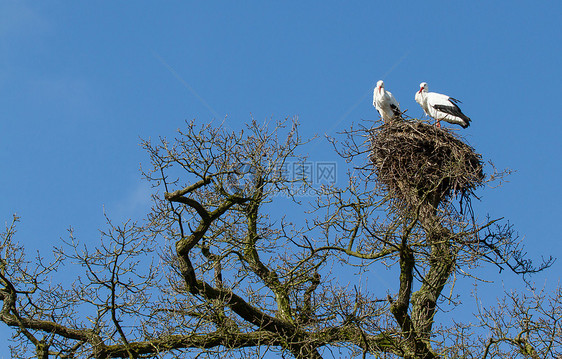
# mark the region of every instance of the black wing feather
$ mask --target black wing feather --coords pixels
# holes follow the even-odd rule
[[[450,106],[442,105],[434,105],[433,107],[437,110],[460,118],[470,123],[470,118],[463,114],[461,110],[452,100],[460,102],[460,101],[450,98],[449,97]]]
[[[461,110],[456,104],[456,103],[460,103],[462,102],[458,100],[453,98],[449,98],[449,100],[450,106],[442,105],[434,105],[433,108],[439,111],[458,117],[464,120],[465,121],[465,125],[460,125],[464,128],[468,127],[470,123],[471,119],[467,116],[463,114]]]
[[[401,115],[401,113],[399,109],[396,105],[392,104],[390,104],[390,107],[392,111],[394,116],[396,117],[400,117]]]

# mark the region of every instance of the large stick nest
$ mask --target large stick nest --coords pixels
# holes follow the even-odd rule
[[[440,128],[417,121],[407,120],[391,122],[370,131],[370,159],[374,165],[374,169],[379,181],[392,197],[411,205],[427,203],[436,208],[443,201],[459,194],[466,196],[473,194],[473,190],[484,183],[483,165],[481,155],[475,153],[474,149],[465,143],[452,131],[444,128]]]

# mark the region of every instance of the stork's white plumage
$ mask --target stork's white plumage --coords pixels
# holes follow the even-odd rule
[[[385,122],[389,122],[396,118],[400,118],[401,114],[398,103],[394,97],[391,92],[384,90],[384,81],[379,80],[374,90],[373,97],[373,105],[379,113]]]
[[[427,115],[437,120],[437,126],[440,127],[440,121],[442,120],[446,122],[459,125],[466,129],[469,126],[471,119],[462,113],[461,109],[457,105],[460,101],[446,95],[432,92],[428,92],[428,87],[426,82],[421,82],[419,91],[415,94],[415,99],[420,105]]]

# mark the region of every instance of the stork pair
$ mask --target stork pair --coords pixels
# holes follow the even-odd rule
[[[437,121],[436,126],[440,127],[440,121],[443,121],[454,124],[458,124],[464,128],[468,127],[470,123],[470,118],[463,114],[461,110],[457,105],[460,101],[446,95],[432,92],[428,92],[428,86],[426,82],[421,82],[419,91],[415,95],[415,100],[422,108],[427,115],[433,118]],[[401,113],[398,103],[391,92],[385,90],[383,81],[379,80],[373,94],[373,105],[377,110],[385,122],[401,117]]]

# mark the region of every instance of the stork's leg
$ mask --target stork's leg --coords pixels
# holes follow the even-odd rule
[[[436,127],[441,128],[440,121],[441,120],[437,120],[436,125]]]

